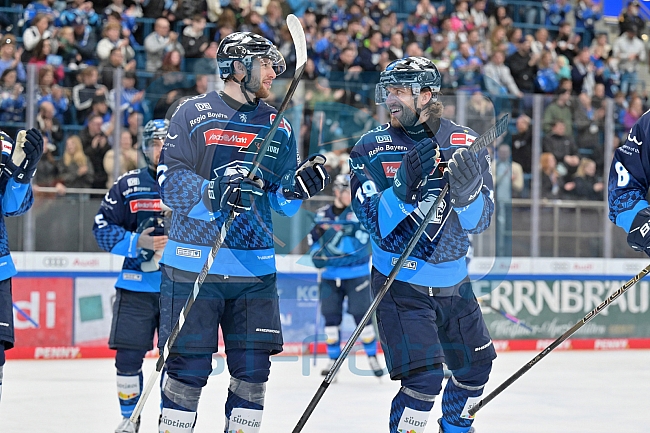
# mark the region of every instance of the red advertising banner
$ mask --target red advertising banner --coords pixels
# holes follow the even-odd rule
[[[14,309],[15,347],[36,346],[72,346],[73,318],[73,278],[29,278],[13,277],[12,286]]]

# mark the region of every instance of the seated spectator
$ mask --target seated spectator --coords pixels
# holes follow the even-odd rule
[[[105,133],[104,122],[102,116],[93,116],[88,119],[87,125],[81,130],[79,136],[81,140],[84,152],[93,146],[96,147],[103,147],[104,143],[101,142],[108,140]]]
[[[143,123],[143,114],[136,111],[129,111],[128,116],[128,123],[126,129],[130,132],[132,139],[132,143],[134,143],[134,147],[138,148],[140,129]]]
[[[185,53],[186,65],[186,70],[190,71],[193,70],[194,64],[197,60],[202,58],[204,53],[208,47],[209,43],[208,38],[203,34],[206,26],[206,20],[204,16],[200,14],[195,14],[192,18],[190,25],[186,26],[183,30],[180,41]]]
[[[356,63],[357,55],[357,50],[352,44],[341,52],[338,62],[332,68],[330,75],[330,81],[331,87],[335,90],[333,95],[336,101],[348,105],[352,105],[354,101],[361,101],[361,96],[359,93],[361,89],[361,76],[362,68]]]
[[[97,65],[96,50],[98,41],[96,33],[88,23],[86,19],[80,16],[76,18],[71,24],[74,34],[75,46],[81,58],[83,63],[90,65]]]
[[[175,32],[170,32],[170,25],[168,20],[164,18],[158,18],[155,23],[154,28],[154,32],[148,35],[144,41],[144,46],[147,54],[146,67],[146,71],[151,72],[159,71],[162,65],[163,57],[166,53],[172,50],[178,50],[182,57],[184,50],[178,39],[178,34]]]
[[[597,166],[602,169],[604,165],[604,144],[601,140],[601,133],[604,126],[604,122],[605,112],[604,108],[596,109],[592,107],[592,98],[586,93],[581,93],[573,110],[573,120],[575,128],[576,142],[582,157],[587,157],[596,162]]]
[[[590,95],[593,94],[595,83],[595,68],[591,60],[591,56],[588,48],[583,48],[579,53],[574,60],[571,73],[571,77],[573,84],[573,94],[578,95],[584,92]]]
[[[72,27],[68,26],[60,29],[58,33],[58,46],[57,55],[61,56],[63,65],[72,70],[77,70],[82,63],[82,57],[77,50],[74,31]],[[66,86],[68,87],[72,87],[73,83],[71,79]]]
[[[384,51],[383,46],[383,41],[381,33],[378,31],[372,31],[366,41],[367,43],[359,49],[357,64],[366,72],[382,72],[379,68],[379,62],[381,57],[381,53]]]
[[[101,16],[95,12],[92,1],[80,0],[70,0],[67,7],[60,15],[59,20],[61,26],[69,26],[78,19],[81,19],[89,25],[92,31],[96,31],[101,26],[102,22]]]
[[[556,56],[555,51],[555,46],[556,46],[554,41],[549,40],[549,34],[547,29],[541,26],[535,33],[535,37],[531,44],[531,53],[540,55],[545,51],[549,51],[552,55],[551,61],[555,59]]]
[[[15,69],[8,68],[4,70],[0,76],[0,122],[24,122],[25,116],[26,101],[23,92],[23,86],[17,80],[17,74]]]
[[[506,30],[513,26],[513,19],[509,16],[507,8],[503,5],[499,5],[496,9],[494,15],[490,20],[494,24],[489,27],[493,28],[496,26],[502,27]]]
[[[570,179],[576,171],[580,161],[579,150],[572,136],[568,135],[565,129],[565,123],[561,120],[557,120],[553,125],[550,134],[546,134],[542,140],[542,151],[553,154],[557,163],[557,167],[560,173],[568,179]]]
[[[481,77],[480,71],[481,73],[482,62],[478,57],[471,54],[469,44],[465,42],[460,44],[458,51],[453,58],[452,65],[455,71],[455,77],[459,87],[478,87]]]
[[[113,89],[115,70],[123,67],[124,73],[129,71],[134,72],[136,68],[136,63],[135,58],[126,63],[123,52],[120,48],[113,48],[107,60],[100,63],[98,71],[100,77],[99,82],[109,90]]]
[[[122,130],[120,137],[120,149],[119,153],[120,165],[118,172],[118,176],[119,176],[127,172],[138,168],[138,152],[133,145],[132,137],[128,130]],[[115,153],[113,149],[115,145],[113,144],[111,149],[105,153],[103,161],[103,167],[108,176],[106,188],[110,188],[113,184],[115,180],[114,174],[115,157]]]
[[[277,0],[270,0],[267,5],[263,23],[261,23],[262,35],[275,44],[279,43],[280,30],[286,23],[282,10],[281,3]]]
[[[451,53],[447,47],[446,37],[440,34],[436,34],[432,39],[431,47],[428,48],[426,52],[426,57],[432,60],[437,67],[441,75],[443,86],[448,86],[451,82],[450,74],[451,58]],[[406,55],[402,55],[401,59]]]
[[[191,71],[196,74],[199,73],[207,73],[214,74],[218,76],[218,65],[216,59],[216,55],[218,48],[218,44],[215,42],[211,42],[206,49],[202,52],[203,57],[195,61],[192,67]]]
[[[555,50],[558,56],[564,56],[568,59],[569,63],[572,63],[579,50],[579,46],[580,36],[574,33],[570,23],[566,22],[563,22],[560,27],[558,34],[555,40],[556,44]]]
[[[33,51],[33,54],[29,61],[29,64],[35,64],[38,71],[44,66],[49,65],[53,68],[54,78],[57,84],[62,84],[65,75],[61,57],[52,54],[52,39],[42,39],[37,44]]]
[[[531,54],[531,44],[529,38],[522,37],[517,45],[517,51],[505,60],[505,65],[508,67],[517,87],[524,93],[530,94],[535,92],[535,79],[538,68],[538,63],[541,57],[539,54]]]
[[[38,1],[33,1],[27,5],[23,13],[24,25],[26,27],[33,25],[33,20],[37,15],[42,14],[49,16],[51,22],[55,22],[59,16],[59,11],[52,8],[54,1],[52,0],[42,0]]]
[[[66,188],[90,188],[93,184],[93,168],[83,150],[80,138],[75,135],[71,135],[66,141],[65,149],[60,162],[59,169],[59,180]]]
[[[96,116],[101,116],[103,123],[103,128],[106,134],[109,135],[112,129],[109,125],[111,121],[111,114],[105,94],[99,94],[93,96],[91,104],[91,108],[84,122],[85,125],[89,118]]]
[[[79,124],[83,124],[91,110],[93,96],[102,94],[106,96],[108,92],[105,86],[98,84],[98,69],[92,66],[86,68],[81,71],[81,83],[75,86],[72,90],[72,97],[75,108],[77,111],[77,121]]]
[[[145,92],[144,90],[137,90],[135,87],[136,81],[136,77],[135,73],[131,71],[126,71],[123,76],[122,82],[121,103],[119,109],[114,108],[115,100],[115,93],[114,89],[109,92],[108,104],[112,112],[115,113],[122,122],[122,126],[126,126],[128,123],[128,116],[131,111],[145,112],[144,111],[143,101]]]
[[[646,50],[643,41],[636,36],[636,27],[629,27],[625,33],[617,38],[613,46],[613,57],[618,59],[618,67],[621,73],[620,80],[620,90],[626,95],[636,88],[637,78],[637,71],[638,65],[646,61]]]
[[[608,37],[608,32],[601,32],[596,35],[595,39],[591,45],[591,50],[592,54],[594,53],[596,48],[599,46],[602,58],[605,60],[609,57],[612,50],[612,46],[609,42]]]
[[[10,68],[16,70],[18,82],[26,82],[26,72],[24,66],[21,61],[21,56],[23,52],[23,48],[16,48],[16,39],[12,34],[8,34],[0,38],[0,74],[2,74],[5,70]]]
[[[496,157],[492,163],[492,171],[494,178],[495,201],[502,206],[511,203],[512,197],[520,197],[524,186],[524,178],[522,166],[511,159],[511,150],[509,144],[503,143],[497,147]]]
[[[489,58],[487,51],[487,45],[485,40],[481,38],[479,32],[476,30],[472,30],[467,33],[467,41],[470,45],[472,54],[473,54],[480,58],[485,63]]]
[[[629,106],[625,113],[623,117],[623,125],[626,130],[632,129],[632,127],[645,111],[643,105],[643,101],[640,96],[636,96],[631,99]]]
[[[35,184],[42,187],[53,187],[58,184],[62,186],[59,176],[59,170],[60,164],[55,155],[57,149],[55,145],[49,142],[48,136],[44,136],[43,154],[37,165],[37,169],[34,180]]]
[[[532,160],[532,139],[531,118],[524,114],[521,114],[516,121],[516,131],[512,138],[512,160],[520,164],[525,174],[531,174]]]
[[[504,52],[497,51],[492,54],[490,61],[484,66],[483,71],[485,87],[490,94],[498,96],[513,96],[521,99],[524,95],[517,86],[512,76],[509,68],[504,64],[505,58]]]
[[[467,107],[466,120],[467,124],[471,124],[473,130],[480,134],[482,134],[488,130],[493,124],[493,120],[495,116],[495,111],[493,103],[479,91],[472,92],[472,94]]]
[[[52,87],[56,84],[54,76],[54,69],[51,65],[46,65],[41,68],[38,72],[38,87],[36,93],[37,98],[37,102],[39,105],[41,100],[52,92]]]
[[[590,47],[592,41],[595,33],[595,28],[596,22],[602,18],[602,3],[596,3],[592,0],[579,0],[575,12],[575,22],[576,31],[582,34],[580,44],[580,48]]]
[[[545,3],[546,13],[546,20],[545,24],[547,28],[552,28],[561,26],[566,20],[567,16],[571,11],[572,7],[569,0],[554,0]],[[557,35],[557,31],[553,29],[551,33],[553,36]]]
[[[507,58],[516,52],[518,48],[518,45],[522,38],[524,37],[522,29],[513,27],[506,32],[507,38],[507,49],[504,53]]]
[[[424,19],[433,23],[437,22],[438,13],[435,6],[431,4],[430,0],[419,0],[416,6],[414,14],[417,19]]]
[[[54,117],[62,124],[66,123],[69,101],[67,94],[67,90],[56,84],[52,84],[50,88],[50,93],[43,95],[38,101],[39,106],[42,102],[46,101],[51,103],[55,109],[55,113]]]
[[[88,126],[88,130],[82,130],[82,133],[89,135],[99,130],[99,132],[91,136],[89,147],[84,147],[84,152],[88,158],[89,164],[93,171],[92,188],[102,189],[106,189],[108,175],[103,166],[103,161],[105,154],[111,149],[107,137],[101,130],[103,123],[101,116],[94,116],[89,119]]]
[[[541,189],[540,194],[543,199],[559,199],[564,197],[564,180],[557,169],[557,164],[555,156],[551,153],[545,152],[541,154],[540,160],[541,182]]]
[[[489,20],[485,12],[486,4],[486,0],[475,0],[470,10],[470,13],[473,25],[473,30],[476,30],[482,40],[485,40],[487,33],[489,25]]]
[[[236,18],[231,9],[224,9],[223,12],[217,21],[216,24],[217,31],[214,36],[214,41],[219,43],[227,36],[233,33],[236,29],[240,28],[238,26]]]
[[[47,136],[49,142],[58,148],[62,143],[64,134],[60,122],[55,117],[55,107],[50,101],[41,101],[36,118],[36,128],[40,131],[43,136]]]
[[[544,111],[543,120],[543,131],[546,135],[550,133],[556,121],[562,121],[565,125],[565,131],[572,131],[573,126],[572,123],[571,96],[570,92],[566,89],[558,88],[556,99],[552,103],[548,105]]]
[[[634,28],[635,35],[640,39],[642,38],[645,27],[645,22],[643,18],[639,16],[639,12],[640,4],[638,0],[631,0],[621,12],[619,19],[619,35],[621,35],[631,28]]]
[[[497,26],[492,29],[489,38],[487,42],[486,50],[488,56],[496,51],[500,51],[507,52],[508,47],[507,33],[505,27]]]
[[[50,16],[43,14],[38,14],[32,21],[32,25],[23,32],[23,43],[24,51],[22,57],[22,62],[28,62],[32,55],[32,52],[40,40],[50,38],[54,35],[52,33],[49,29],[50,25]]]
[[[604,184],[601,176],[597,176],[597,163],[588,158],[583,158],[581,161],[573,180],[573,185],[572,194],[575,199],[580,200],[602,201],[604,196]]]
[[[123,64],[127,63],[135,58],[135,52],[127,38],[120,38],[121,34],[121,25],[118,23],[109,23],[104,27],[103,34],[103,38],[98,42],[97,49],[97,57],[100,62],[107,61],[113,49],[117,48],[122,52]]]

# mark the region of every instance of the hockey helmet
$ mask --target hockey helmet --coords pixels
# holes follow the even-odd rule
[[[335,177],[333,184],[333,189],[340,190],[344,190],[349,187],[350,183],[350,175],[348,174],[340,174]]]
[[[433,95],[433,100],[436,101],[441,88],[442,80],[440,73],[434,63],[429,59],[422,57],[413,56],[396,60],[390,63],[380,75],[380,82],[376,85],[375,100],[377,105],[385,103],[388,96],[387,88],[392,87],[410,87],[414,98],[418,97],[422,89],[429,88]]]
[[[286,70],[286,63],[282,55],[271,41],[261,36],[251,32],[235,32],[225,37],[221,42],[218,48],[217,54],[217,58],[221,79],[225,80],[234,75],[234,62],[239,61],[244,65],[248,73],[246,83],[250,80],[253,68],[254,58],[267,58],[272,62],[272,66],[275,72],[278,76]]]
[[[164,141],[169,127],[169,120],[165,119],[155,119],[149,121],[144,128],[141,148],[148,165],[152,165],[153,149],[153,144],[155,138]]]

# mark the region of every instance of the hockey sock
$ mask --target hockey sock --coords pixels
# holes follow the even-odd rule
[[[461,377],[452,376],[448,381],[442,399],[442,417],[441,424],[445,433],[464,433],[468,432],[474,420],[467,412],[471,406],[480,400],[484,387],[487,382],[491,367],[491,363],[472,367],[468,373]]]
[[[327,349],[327,353],[330,359],[337,359],[341,352],[340,343],[340,331],[338,326],[326,326],[325,329]]]
[[[370,325],[365,326],[360,335],[360,338],[363,344],[365,352],[369,356],[376,356],[377,351],[376,336],[375,330],[373,325],[369,324]]]
[[[192,433],[196,422],[198,404],[202,388],[198,388],[192,387],[166,375],[165,375],[162,393],[162,410],[159,425],[159,433]]]
[[[424,394],[405,387],[402,387],[392,401],[389,424],[389,433],[423,433],[428,421],[429,415],[434,403],[435,395]]]
[[[259,433],[262,419],[266,383],[249,383],[235,378],[231,378],[225,409],[226,420],[225,433],[238,433],[242,431],[246,433]]]
[[[122,417],[129,418],[133,412],[140,396],[142,389],[143,376],[142,371],[134,373],[123,373],[118,370],[117,375],[117,389]]]

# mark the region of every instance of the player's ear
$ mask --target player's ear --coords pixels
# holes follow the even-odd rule
[[[244,77],[247,73],[245,66],[241,62],[237,61],[235,61],[233,62],[234,70],[236,75],[244,75]]]
[[[432,98],[432,93],[430,89],[426,88],[426,89],[421,90],[420,96],[421,100],[421,106],[424,106],[430,102]]]

